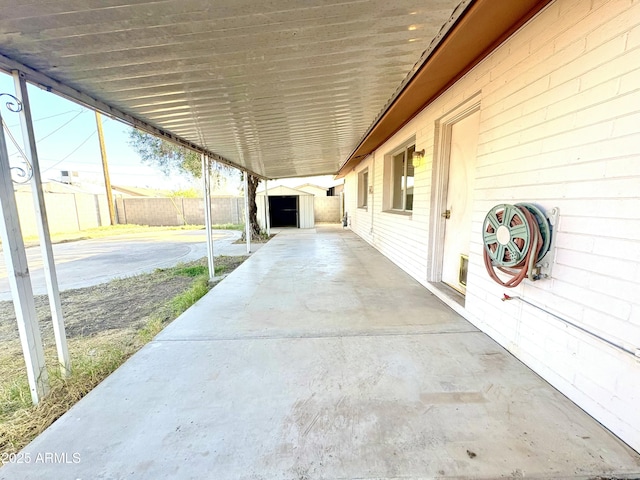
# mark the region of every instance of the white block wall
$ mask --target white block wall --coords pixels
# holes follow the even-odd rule
[[[458,310],[634,448],[640,452],[640,362],[521,302],[501,302],[504,289],[489,279],[482,262],[481,224],[489,208],[500,203],[534,202],[548,210],[558,206],[561,211],[553,278],[533,284],[526,282],[508,293],[521,296],[629,348],[640,348],[640,0],[556,0],[358,166],[345,178],[346,207],[351,219],[351,228],[428,288],[427,279],[432,168],[437,159],[434,150],[436,120],[479,92],[481,111],[469,272],[465,307]],[[416,169],[413,216],[382,212],[383,170],[384,156],[415,135],[417,150],[426,149],[425,164]],[[357,173],[369,167],[369,182],[374,188],[367,210],[357,208]]]

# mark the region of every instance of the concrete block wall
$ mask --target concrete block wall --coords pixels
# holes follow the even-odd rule
[[[84,230],[110,224],[106,195],[96,195],[92,194],[74,193],[74,197],[79,228],[79,230]],[[107,210],[105,218],[102,215],[101,203],[104,203]],[[100,197],[103,197],[101,202]]]
[[[127,223],[132,224],[155,226],[177,226],[186,224],[183,212],[181,199],[165,198],[123,198],[122,205],[124,210],[118,213],[118,218],[125,218]]]
[[[223,224],[227,223],[240,224],[244,223],[244,199],[241,197],[230,197],[212,197],[212,203],[211,207],[212,221],[213,224]]]
[[[151,198],[145,197],[117,198],[116,203],[118,222],[123,223],[157,226],[177,226],[187,224],[204,224],[204,203],[202,198]],[[244,222],[244,204],[242,197],[212,197],[212,224],[224,224],[229,223],[238,224]]]
[[[635,449],[640,451],[640,361],[524,303],[500,301],[505,289],[489,279],[482,262],[481,224],[488,210],[498,203],[533,202],[548,210],[559,206],[560,217],[552,279],[533,283],[526,281],[511,292],[630,349],[640,348],[640,88],[640,1],[558,0],[548,6],[354,169],[346,178],[345,191],[353,230],[427,287],[440,294],[429,282],[430,252],[436,247],[430,239],[430,221],[438,212],[432,211],[434,167],[440,163],[436,126],[439,119],[472,98],[480,98],[480,129],[473,195],[473,219],[465,306],[449,303]],[[385,185],[384,156],[414,138],[417,150],[426,149],[425,161],[415,171],[414,208],[411,216],[382,211],[382,193]],[[369,167],[369,182],[373,187],[368,209],[357,209],[357,172]]]
[[[156,226],[177,226],[187,224],[204,224],[204,207],[202,198],[130,198],[116,195],[114,199],[116,214],[116,224],[134,224]],[[51,233],[78,231],[96,227],[111,225],[106,195],[99,195],[79,193],[45,193],[45,200]],[[244,206],[243,197],[212,197],[212,223],[217,224],[227,223],[238,224],[244,222]],[[31,191],[18,191],[16,196],[23,235],[28,236],[38,235]]]
[[[316,223],[338,223],[341,221],[340,212],[340,197],[335,196],[331,197],[327,196],[314,196],[314,214]]]
[[[126,216],[126,210],[124,206],[124,198],[119,195],[114,198],[115,208],[116,224],[128,224]]]
[[[212,224],[224,224],[228,223],[239,224],[244,222],[244,199],[240,197],[227,196],[229,197],[212,197],[211,202],[211,206]],[[181,198],[184,213],[188,224],[204,224],[204,202],[202,198]]]
[[[177,205],[179,205],[182,210],[184,217],[184,219],[187,224],[194,225],[204,224],[204,200],[201,198],[177,198],[175,200]],[[213,205],[212,210],[213,212]]]
[[[110,224],[106,195],[55,193],[46,193],[44,194],[50,233],[71,232]],[[18,191],[16,196],[22,233],[26,236],[34,236],[38,234],[32,192]]]

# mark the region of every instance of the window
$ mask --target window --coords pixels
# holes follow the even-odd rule
[[[368,189],[369,191],[368,182],[368,169],[365,169],[358,174],[358,207],[362,208],[366,208],[368,204]]]
[[[415,145],[411,145],[394,154],[391,159],[391,182],[390,186],[391,210],[412,211],[413,207],[414,169],[412,161],[413,154],[415,150]]]

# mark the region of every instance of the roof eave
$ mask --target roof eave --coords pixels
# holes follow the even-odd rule
[[[405,81],[349,156],[342,164],[335,178],[342,178],[362,160],[378,148],[441,94],[487,56],[542,9],[553,0],[520,0],[512,2],[497,2],[493,0],[477,0],[472,3],[452,21],[445,35],[423,55],[420,66],[410,73]]]

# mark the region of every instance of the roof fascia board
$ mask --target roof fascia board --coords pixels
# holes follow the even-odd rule
[[[448,22],[447,34],[440,37],[440,41],[425,52],[418,68],[410,73],[401,86],[346,160],[342,164],[335,178],[343,178],[352,168],[378,148],[452,85],[474,67],[548,4],[553,0],[519,0],[515,2],[498,2],[494,0],[476,0],[464,7],[464,12],[459,12],[454,22]],[[501,22],[506,23],[501,31],[494,30],[501,13]],[[478,39],[478,35],[487,32],[485,38]]]
[[[361,146],[380,122],[382,121],[386,114],[413,79],[421,70],[430,58],[433,53],[440,45],[470,5],[475,0],[465,0],[458,5],[447,22],[432,40],[429,46],[423,53],[418,61],[405,77],[392,96],[387,102],[365,133],[356,147],[342,164],[339,168],[340,172],[347,162],[352,159]],[[368,154],[358,156],[363,160]]]
[[[10,74],[14,71],[18,71],[25,76],[26,81],[48,92],[54,93],[62,97],[111,117],[119,120],[131,126],[196,152],[204,154],[215,161],[240,170],[262,179],[266,178],[218,154],[174,134],[169,131],[159,128],[120,110],[106,103],[52,78],[0,53],[0,69]]]

